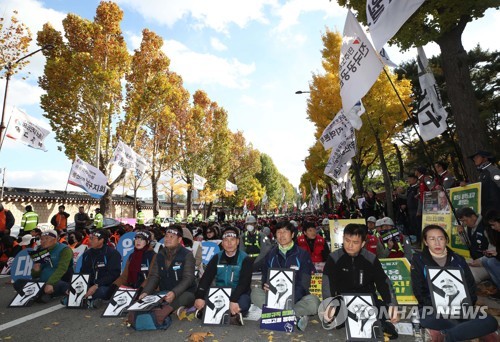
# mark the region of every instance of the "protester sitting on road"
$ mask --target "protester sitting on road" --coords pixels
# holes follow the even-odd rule
[[[214,240],[218,240],[217,232],[213,226],[212,226],[205,228],[204,236],[204,240],[207,241]]]
[[[293,240],[296,233],[295,226],[286,220],[278,223],[276,231],[276,238],[278,245],[273,247],[266,256],[262,268],[262,288],[253,288],[251,294],[252,302],[261,309],[264,304],[266,299],[266,292],[269,291],[268,276],[268,270],[271,268],[285,268],[295,270],[295,302],[293,306],[295,313],[298,317],[297,326],[301,331],[305,330],[308,322],[308,316],[316,314],[319,304],[319,299],[309,292],[311,276],[316,271],[308,253],[296,245]]]
[[[318,234],[314,222],[307,221],[303,223],[304,234],[297,238],[297,242],[298,246],[307,252],[310,256],[313,263],[318,263],[325,262],[330,252],[327,244],[325,239]]]
[[[68,246],[73,249],[80,247],[82,245],[84,237],[81,231],[76,231],[71,232],[68,237]]]
[[[49,254],[46,258],[41,259],[34,262],[31,272],[32,279],[36,281],[46,283],[43,287],[43,292],[39,298],[40,301],[46,303],[53,297],[64,295],[69,288],[73,271],[73,254],[71,249],[66,245],[62,244],[57,241],[58,237],[56,230],[50,229],[41,234],[41,245],[39,251],[46,249]],[[29,280],[23,279],[19,279],[14,282],[14,287],[19,294],[24,286]]]
[[[427,267],[431,266],[444,268],[455,267],[462,269],[465,278],[464,281],[467,285],[471,301],[470,306],[474,305],[477,299],[475,282],[472,274],[464,258],[454,252],[446,246],[449,241],[448,235],[444,229],[437,225],[430,225],[425,227],[422,233],[423,241],[425,245],[421,253],[416,253],[413,257],[411,264],[411,280],[413,292],[417,299],[420,311],[425,307],[432,308],[431,291],[429,288],[427,276],[428,274]],[[422,327],[428,329],[428,333],[437,340],[444,338],[447,341],[456,341],[469,340],[490,334],[496,331],[498,324],[495,318],[489,315],[485,317],[479,316],[467,319],[453,319],[438,316],[437,312],[428,313],[424,315],[420,314],[420,323]]]
[[[7,209],[6,210],[1,202],[0,204],[0,238],[5,235],[5,236],[9,236],[10,235],[10,231],[13,226],[15,222],[15,219],[11,211]]]
[[[238,249],[240,241],[240,232],[236,227],[228,226],[224,231],[222,237],[222,244],[223,250],[213,257],[208,264],[195,293],[196,300],[195,305],[196,309],[200,311],[204,309],[209,288],[215,279],[215,286],[232,288],[230,299],[230,313],[231,311],[230,323],[236,325],[244,325],[243,320],[243,316],[247,314],[251,304],[250,297],[250,292],[252,276],[252,259],[244,252]]]
[[[463,232],[465,228],[470,244],[470,254],[472,259],[476,259],[480,258],[484,255],[483,251],[487,250],[489,243],[488,238],[485,233],[485,225],[483,221],[482,216],[478,214],[471,208],[466,207],[461,209],[457,213],[458,219],[462,222],[462,226],[458,226],[458,232]]]
[[[118,278],[121,272],[121,256],[116,250],[108,246],[109,236],[109,232],[104,229],[98,229],[91,234],[89,240],[89,249],[85,251],[82,257],[82,264],[80,274],[90,274],[86,296],[84,297],[89,299],[88,304],[89,308],[99,308],[102,300],[109,300],[112,295],[113,290],[111,287],[112,283]]]
[[[183,231],[180,225],[176,224],[167,228],[164,240],[164,248],[160,250],[151,263],[150,271],[143,291],[139,298],[141,299],[150,294],[154,293],[159,287],[160,293],[164,295],[164,299],[174,310],[181,309],[177,311],[178,315],[184,307],[191,307],[195,301],[194,292],[196,288],[195,277],[195,260],[192,252],[181,245],[183,235]]]
[[[150,249],[151,234],[149,231],[143,230],[137,230],[134,240],[134,250],[127,260],[123,271],[119,277],[112,284],[117,288],[123,285],[137,289],[140,288],[142,289],[145,283],[149,270],[150,266],[155,255],[155,253],[151,247]]]

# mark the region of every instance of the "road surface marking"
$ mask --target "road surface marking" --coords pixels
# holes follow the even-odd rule
[[[50,313],[65,307],[65,306],[64,306],[60,304],[56,305],[40,311],[23,317],[4,324],[0,325],[0,331],[2,331],[31,320]]]

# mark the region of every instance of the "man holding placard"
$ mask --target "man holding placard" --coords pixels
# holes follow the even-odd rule
[[[270,291],[270,285],[268,277],[268,270],[272,268],[291,270],[295,271],[295,277],[293,285],[294,289],[294,300],[293,309],[298,317],[297,324],[298,329],[302,331],[306,328],[308,321],[308,316],[316,314],[319,306],[319,299],[309,292],[311,280],[311,275],[316,272],[310,256],[306,251],[300,248],[294,243],[293,239],[295,235],[295,226],[290,222],[284,221],[278,223],[276,227],[276,238],[278,245],[272,248],[266,256],[265,261],[262,267],[262,288],[254,288],[252,291],[252,302],[261,309],[266,301],[266,292]]]

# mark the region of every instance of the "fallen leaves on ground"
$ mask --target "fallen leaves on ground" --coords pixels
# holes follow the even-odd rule
[[[206,337],[211,337],[215,336],[211,333],[209,332],[194,332],[196,333],[191,333],[188,340],[190,342],[204,342]]]

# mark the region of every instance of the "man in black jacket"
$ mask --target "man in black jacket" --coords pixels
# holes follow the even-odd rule
[[[98,308],[102,299],[109,300],[113,291],[112,283],[120,276],[121,270],[121,256],[118,251],[108,246],[109,234],[108,230],[100,230],[91,234],[89,241],[89,247],[82,256],[82,264],[80,274],[90,274],[87,292],[84,297],[90,299],[89,304],[89,308]]]
[[[330,254],[325,264],[322,281],[322,296],[324,299],[346,293],[371,293],[375,301],[375,305],[379,308],[383,306],[388,308],[389,318],[393,324],[398,321],[397,306],[398,304],[390,281],[384,271],[380,262],[376,256],[363,248],[366,238],[367,231],[363,225],[353,224],[349,224],[344,228],[343,247]],[[385,332],[397,337],[394,326],[388,322],[382,321],[382,325]],[[381,295],[382,301],[378,300],[376,291]]]
[[[479,180],[481,183],[481,198],[482,214],[486,213],[489,209],[498,209],[500,206],[500,169],[494,164],[495,160],[494,156],[489,152],[480,150],[468,157],[472,159],[479,173]]]
[[[141,299],[152,293],[159,287],[160,291],[165,293],[164,299],[174,310],[192,306],[194,302],[195,280],[195,260],[192,252],[181,245],[183,235],[183,231],[181,225],[175,224],[167,229],[164,240],[164,244],[165,248],[161,249],[152,262],[147,280],[142,293],[139,298]]]
[[[77,230],[81,230],[85,229],[90,221],[90,218],[88,214],[86,212],[85,214],[84,207],[82,206],[80,206],[77,214],[75,214],[75,229]]]
[[[406,196],[406,201],[408,213],[409,227],[409,231],[410,235],[414,235],[419,242],[421,237],[417,236],[418,227],[422,225],[422,211],[419,212],[419,187],[417,182],[418,178],[413,174],[409,174],[407,178],[408,185]]]

